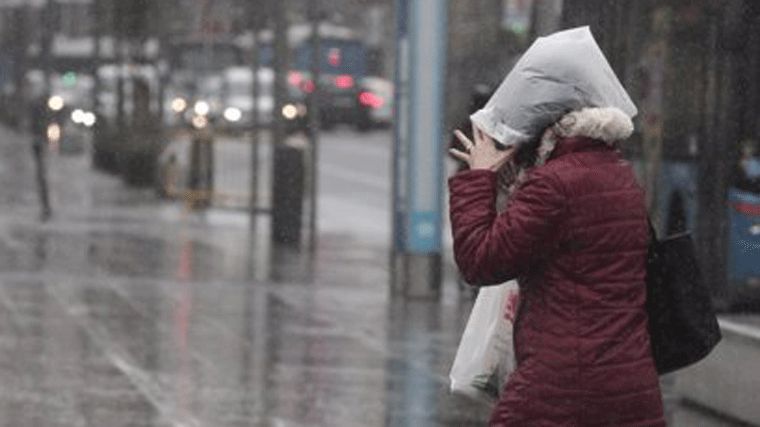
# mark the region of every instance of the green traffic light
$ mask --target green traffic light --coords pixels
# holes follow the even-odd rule
[[[70,71],[69,71],[62,76],[62,80],[65,86],[73,86],[77,83],[77,79],[78,77],[76,72]]]

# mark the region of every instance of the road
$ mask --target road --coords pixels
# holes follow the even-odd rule
[[[317,220],[320,233],[336,233],[349,234],[377,244],[387,244],[390,239],[392,170],[392,133],[388,130],[359,133],[341,128],[320,134],[316,172],[317,186]],[[215,204],[222,208],[244,208],[249,206],[252,181],[252,158],[250,137],[217,136],[214,142],[214,182]],[[259,145],[257,167],[257,206],[266,209],[271,207],[272,148],[269,136],[262,133]],[[176,154],[182,173],[186,173],[189,162],[189,138],[182,137],[171,143],[171,151]],[[309,143],[301,136],[291,136],[287,143],[303,147]],[[306,158],[304,162],[308,168],[310,159]],[[308,193],[308,169],[307,172],[306,192]]]
[[[375,132],[359,134],[344,130],[322,135],[319,148],[318,185],[319,190],[318,205],[318,224],[321,232],[347,232],[377,243],[389,242],[391,236],[390,232],[392,201],[392,134],[388,132]]]

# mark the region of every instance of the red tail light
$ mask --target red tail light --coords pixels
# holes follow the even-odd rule
[[[352,88],[354,84],[354,80],[352,76],[348,75],[342,75],[335,78],[335,86],[341,89],[347,89]]]
[[[384,103],[384,99],[382,97],[369,92],[362,92],[359,96],[359,102],[363,105],[373,108],[377,109],[382,107]]]
[[[301,91],[308,94],[313,92],[315,88],[313,81],[309,80],[305,80],[301,85]]]
[[[731,207],[737,212],[747,215],[760,216],[760,205],[743,202],[730,202]]]
[[[301,73],[295,72],[290,72],[288,76],[288,82],[293,86],[300,86],[303,81],[303,77]]]

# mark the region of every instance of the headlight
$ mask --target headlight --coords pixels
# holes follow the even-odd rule
[[[82,109],[75,109],[71,114],[71,120],[75,123],[79,124],[83,124],[84,123],[84,119],[85,113]]]
[[[184,111],[187,107],[187,102],[184,98],[178,97],[177,97],[172,100],[171,106],[172,110],[176,113],[180,113]]]
[[[201,129],[205,127],[209,124],[209,122],[208,118],[204,115],[194,115],[192,119],[192,123],[193,127],[197,129]]]
[[[750,234],[754,236],[760,236],[760,224],[756,224],[752,226],[751,226],[748,231],[749,233]]]
[[[226,108],[223,114],[225,119],[228,121],[232,122],[236,122],[242,119],[242,111],[237,108],[233,107],[229,107],[227,108]]]
[[[194,109],[195,113],[199,115],[207,115],[210,111],[210,106],[208,102],[204,101],[199,101],[195,103]]]
[[[55,111],[59,111],[64,108],[65,103],[64,99],[60,96],[56,95],[52,95],[48,100],[48,106],[51,110]]]
[[[48,141],[52,143],[56,143],[60,142],[61,136],[61,128],[59,124],[55,123],[50,123],[47,128],[47,135]]]
[[[305,117],[307,113],[307,107],[300,103],[296,104],[286,104],[282,109],[282,114],[285,118],[289,120],[293,120],[299,117]]]
[[[286,104],[282,109],[282,114],[286,119],[291,120],[295,119],[298,115],[298,109],[295,105],[291,104]]]
[[[85,111],[81,109],[75,109],[71,114],[71,119],[74,123],[83,125],[87,127],[91,127],[95,124],[96,120],[96,116],[93,112]]]
[[[94,126],[96,122],[96,115],[92,112],[85,112],[83,116],[83,120],[82,122],[85,126],[90,127]]]

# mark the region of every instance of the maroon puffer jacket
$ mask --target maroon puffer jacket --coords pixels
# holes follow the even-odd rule
[[[645,268],[648,243],[648,227],[643,193],[635,178],[631,167],[619,153],[602,142],[585,138],[571,138],[559,141],[552,158],[543,166],[532,170],[503,213],[495,212],[496,174],[486,170],[463,171],[450,178],[450,212],[456,260],[465,280],[476,285],[496,284],[519,276],[521,295],[515,333],[516,369],[494,411],[491,426],[599,426],[664,427],[662,396],[650,349],[645,302]]]

